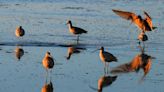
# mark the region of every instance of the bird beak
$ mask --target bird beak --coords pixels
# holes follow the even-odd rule
[[[156,58],[151,56],[151,59],[156,59]]]
[[[91,52],[92,53],[93,53],[101,49],[97,49]]]
[[[68,22],[65,24],[68,25],[70,23]]]

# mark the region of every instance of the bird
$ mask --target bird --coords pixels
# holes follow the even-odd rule
[[[71,20],[68,20],[67,23],[70,33],[74,35],[77,35],[77,43],[79,40],[79,35],[84,34],[85,33],[86,35],[87,31],[81,28],[73,26]]]
[[[21,27],[23,26],[18,26],[15,31],[16,38],[17,37],[21,37],[25,35],[25,30]]]
[[[139,45],[141,40],[143,42],[144,42],[148,40],[148,36],[146,35],[144,31],[140,31],[142,32],[138,35]]]
[[[117,76],[108,76],[110,75],[106,76],[107,75],[100,77],[98,81],[98,92],[102,92],[103,88],[111,85],[117,78]]]
[[[131,22],[135,24],[140,30],[145,32],[150,31],[151,31],[157,28],[158,27],[154,27],[152,23],[152,19],[148,14],[146,11],[143,11],[145,16],[144,20],[141,16],[142,15],[136,15],[136,14],[132,12],[124,11],[120,10],[112,9],[112,11],[121,17],[127,20],[131,20]]]
[[[46,69],[46,70],[48,74],[48,70],[53,68],[54,64],[54,60],[49,51],[47,51],[44,58],[43,57],[42,64],[45,69]]]
[[[15,55],[18,60],[20,60],[23,55],[24,55],[24,51],[23,48],[17,47],[16,47],[15,51]]]
[[[114,61],[117,62],[117,58],[112,54],[108,52],[104,51],[104,47],[101,47],[100,49],[99,56],[101,60],[101,61],[105,63],[104,72],[106,72],[106,67],[108,67],[109,61],[110,62]],[[107,71],[108,73],[108,68]],[[108,64],[106,64],[107,62]]]

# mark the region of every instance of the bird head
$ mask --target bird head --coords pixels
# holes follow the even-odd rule
[[[138,17],[141,21],[142,19],[142,18],[139,14]]]
[[[104,51],[104,47],[103,46],[99,49],[103,51]]]
[[[68,20],[66,24],[72,24],[71,21],[72,20]]]
[[[50,52],[48,51],[45,53],[48,55],[50,55]]]

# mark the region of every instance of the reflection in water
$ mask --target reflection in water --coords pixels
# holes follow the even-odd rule
[[[66,57],[68,61],[71,57],[71,55],[80,53],[82,49],[83,50],[87,50],[86,49],[81,47],[71,46],[72,47],[68,47],[67,55],[68,56]]]
[[[103,88],[106,87],[110,86],[117,78],[117,76],[111,76],[107,75],[109,76],[103,75],[105,76],[100,77],[98,81],[98,92],[102,92]]]
[[[138,36],[139,44],[139,46],[142,41],[143,43],[144,46],[144,42],[148,40],[148,37],[145,32],[142,31]],[[141,41],[141,42],[140,43],[140,41]]]
[[[20,60],[23,55],[24,55],[24,51],[23,48],[17,46],[15,50],[15,55],[18,60]]]
[[[53,92],[53,83],[51,82],[51,78],[50,76],[50,81],[48,83],[48,76],[46,76],[46,80],[44,85],[43,86],[41,90],[41,92]]]
[[[150,70],[151,68],[152,59],[153,59],[155,58],[151,56],[147,54],[146,54],[144,50],[145,48],[140,46],[141,50],[141,53],[136,55],[132,60],[131,62],[123,64],[119,66],[118,66],[111,70],[111,73],[126,73],[135,71],[138,72],[141,68],[144,72],[143,79],[145,77]]]
[[[41,92],[53,92],[53,85],[51,81],[49,83],[45,83],[41,90]]]

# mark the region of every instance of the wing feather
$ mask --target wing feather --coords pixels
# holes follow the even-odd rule
[[[137,15],[135,13],[124,11],[112,9],[112,11],[121,17],[125,19],[130,20],[137,18]]]
[[[152,19],[148,14],[148,13],[144,11],[145,17],[146,22],[147,22],[151,29],[153,28]]]

